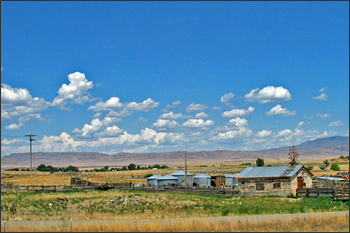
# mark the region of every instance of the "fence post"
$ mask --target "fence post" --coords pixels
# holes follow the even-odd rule
[[[4,232],[6,232],[6,220],[4,220]]]
[[[72,231],[72,219],[70,219],[69,227],[70,231],[71,233]]]
[[[137,232],[137,220],[135,218],[135,232]]]
[[[195,232],[195,222],[193,218],[193,232]]]
[[[299,226],[299,215],[297,213],[297,223]]]

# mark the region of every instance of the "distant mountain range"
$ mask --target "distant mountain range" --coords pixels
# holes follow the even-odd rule
[[[33,153],[33,167],[39,166],[40,164],[51,165],[55,167],[65,167],[71,165],[82,167],[98,167],[107,165],[110,167],[122,166],[132,163],[139,165],[162,164],[170,165],[183,163],[184,159],[184,153],[180,151],[156,153],[128,153],[122,152],[112,155],[95,152],[37,152]],[[193,163],[228,162],[249,161],[254,162],[258,157],[268,160],[278,160],[282,162],[286,161],[288,156],[288,147],[275,148],[257,151],[233,151],[229,150],[207,151],[201,151],[187,152],[187,158],[188,164]],[[349,137],[335,136],[307,141],[296,146],[300,160],[307,159],[325,159],[336,158],[349,155]],[[30,153],[15,153],[1,158],[1,169],[14,168],[28,168],[30,163]]]

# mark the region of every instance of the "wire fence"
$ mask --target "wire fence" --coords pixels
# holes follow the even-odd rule
[[[325,219],[332,219],[338,222],[344,222],[349,223],[349,211],[343,211],[341,212],[306,213],[290,214],[266,215],[234,216],[218,217],[184,218],[154,219],[129,219],[107,220],[61,220],[39,221],[1,221],[1,232],[61,232],[101,232],[105,231],[112,232],[172,232],[185,231],[189,232],[204,231],[250,231],[257,227],[261,227],[258,229],[270,229],[271,226],[281,226],[286,225],[297,226],[309,224],[314,224],[320,221],[325,221]]]

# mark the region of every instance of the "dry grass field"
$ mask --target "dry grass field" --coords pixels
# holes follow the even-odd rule
[[[1,228],[2,232],[51,232],[114,232],[135,232],[139,231],[146,232],[236,232],[327,232],[349,232],[348,212],[328,212],[326,213],[289,214],[273,215],[245,216],[227,217],[195,218],[157,219],[142,219],[136,220],[132,219],[126,220],[90,220],[76,221],[72,220],[66,221],[30,221],[2,222]]]
[[[146,184],[146,180],[137,180],[142,179],[148,174],[158,174],[162,175],[169,174],[180,169],[184,169],[184,164],[174,164],[170,169],[147,170],[118,171],[108,172],[79,172],[79,176],[82,175],[84,179],[88,178],[90,182],[109,183],[131,182],[135,184]],[[220,162],[216,163],[198,163],[188,164],[188,171],[195,175],[201,172],[204,172],[210,175],[216,175],[228,173],[233,174],[240,172],[249,165],[240,165],[243,163],[237,162]],[[73,173],[60,172],[56,173],[33,171],[32,175],[33,185],[68,185],[70,182],[70,178]],[[1,178],[2,182],[12,183],[15,185],[30,185],[31,181],[31,176],[29,171],[1,171]],[[333,171],[328,167],[327,171],[323,171],[317,166],[322,163],[322,160],[305,160],[300,163],[306,166],[311,165],[314,167],[311,172],[316,176],[330,175],[334,175],[340,172],[349,172],[349,161],[342,161],[336,162],[339,164],[341,171]],[[267,160],[264,165],[287,165],[276,160]],[[255,161],[249,161],[254,167],[255,165]],[[80,168],[80,170],[84,170],[87,168]]]

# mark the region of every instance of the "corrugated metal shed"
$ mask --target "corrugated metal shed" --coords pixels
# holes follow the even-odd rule
[[[243,170],[239,175],[239,177],[244,178],[253,178],[272,177],[281,177],[284,172],[291,167],[289,166],[272,166],[270,167],[248,167]],[[287,177],[291,177],[304,166],[302,165],[298,165],[294,167],[294,169],[286,174]]]

